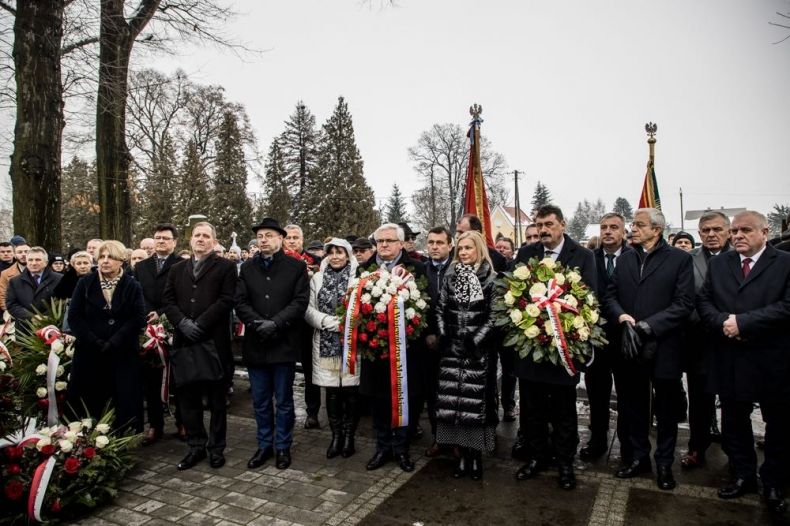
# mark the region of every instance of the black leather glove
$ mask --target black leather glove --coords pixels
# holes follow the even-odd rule
[[[654,338],[654,334],[652,328],[644,321],[638,321],[635,325],[634,329],[641,338],[643,342]]]
[[[178,328],[186,338],[190,341],[194,342],[200,340],[204,336],[204,332],[202,328],[193,320],[188,318],[184,318],[178,323]]]
[[[275,322],[271,320],[259,320],[254,322],[255,324],[255,330],[259,337],[265,340],[270,338],[276,334],[277,330],[277,326]]]
[[[469,334],[464,339],[464,346],[466,351],[468,355],[476,359],[480,359],[483,355],[483,351],[482,347],[475,343],[473,335]]]
[[[640,352],[640,358],[642,362],[647,362],[653,359],[656,353],[658,344],[652,329],[645,321],[639,321],[635,326],[635,331],[640,337],[642,344]]]
[[[623,321],[621,324],[622,331],[621,340],[621,354],[623,358],[630,361],[634,361],[639,359],[642,343],[639,336],[632,325],[627,321]]]
[[[99,352],[103,353],[107,352],[110,348],[110,344],[106,341],[101,339],[96,339],[95,343],[96,347]]]

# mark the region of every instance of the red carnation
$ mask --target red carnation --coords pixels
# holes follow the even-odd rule
[[[375,322],[371,320],[366,323],[366,327],[367,331],[372,333],[372,332],[376,331],[376,324]]]
[[[40,451],[42,455],[46,456],[50,456],[54,454],[56,449],[54,445],[50,444],[43,446]]]
[[[47,398],[42,398],[44,399],[40,399],[37,401],[37,405],[41,408],[44,409],[48,408],[49,404],[49,402]]]
[[[376,316],[377,321],[383,323],[387,321],[386,314],[384,313],[377,313]]]
[[[61,511],[62,507],[61,503],[59,499],[56,499],[52,504],[50,508],[51,512],[57,513]]]
[[[378,342],[379,342],[378,338],[374,337],[369,342],[369,346],[372,348],[374,348],[378,346]]]
[[[381,338],[386,338],[388,335],[388,333],[386,329],[379,329],[377,335]]]
[[[526,298],[522,297],[519,300],[519,308],[523,310],[524,309],[526,308],[527,304]]]
[[[70,456],[65,460],[64,465],[64,470],[67,474],[72,475],[76,474],[79,470],[81,464],[78,458],[74,457],[75,456]]]
[[[83,455],[87,460],[91,460],[96,454],[96,449],[93,447],[86,447],[83,451]]]
[[[16,475],[20,473],[21,471],[21,467],[17,464],[9,464],[6,469],[9,475]]]
[[[23,457],[24,452],[23,448],[20,446],[11,447],[5,448],[6,453],[9,458],[14,459]]]
[[[413,326],[411,325],[407,325],[406,330],[407,335],[410,336],[414,333],[415,330]]]
[[[15,480],[10,482],[4,487],[4,492],[6,496],[9,500],[17,500],[21,498],[24,492],[24,485],[19,481]]]
[[[389,359],[389,354],[386,352],[385,352],[381,354],[380,357],[382,360],[386,360]]]
[[[358,339],[359,341],[364,343],[368,341],[368,337],[367,333],[361,332],[360,334],[359,332]]]
[[[372,304],[367,303],[361,305],[361,309],[362,313],[366,315],[371,313],[374,308]]]
[[[413,322],[415,326],[419,326],[421,322],[421,320],[420,316],[415,316],[412,318],[412,322]]]

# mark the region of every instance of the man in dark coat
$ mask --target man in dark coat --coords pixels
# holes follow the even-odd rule
[[[578,451],[581,460],[593,460],[608,451],[608,437],[610,414],[610,402],[613,383],[612,370],[612,359],[619,351],[619,324],[605,324],[604,329],[608,343],[604,348],[596,349],[594,362],[585,370],[585,382],[590,410],[590,441]],[[600,299],[611,282],[619,257],[633,249],[625,244],[625,221],[622,215],[615,213],[607,213],[600,221],[601,246],[594,251],[597,273],[597,294]],[[618,437],[621,443],[626,443],[626,437],[618,431]]]
[[[285,469],[290,466],[295,416],[293,389],[296,362],[301,359],[301,343],[303,339],[303,318],[309,302],[309,282],[306,265],[303,261],[286,255],[282,249],[285,232],[273,218],[266,218],[252,228],[258,240],[260,250],[255,256],[242,265],[236,292],[236,314],[245,325],[243,357],[248,369],[257,426],[258,449],[248,463],[250,470],[259,467],[276,453],[276,468]]]
[[[750,416],[755,402],[759,403],[765,426],[765,459],[760,469],[764,500],[770,511],[781,512],[787,507],[781,490],[787,479],[786,465],[790,448],[790,351],[790,333],[786,327],[790,318],[790,255],[767,245],[767,220],[761,213],[746,211],[735,216],[730,229],[734,250],[711,259],[705,284],[696,304],[701,320],[717,335],[715,350],[711,353],[710,386],[720,397],[722,409],[722,441],[730,461],[733,477],[729,485],[719,490],[719,498],[730,499],[756,490],[757,463]]]
[[[409,454],[409,429],[416,425],[416,415],[410,415],[409,426],[392,428],[392,419],[390,368],[389,360],[378,359],[374,361],[364,361],[361,366],[360,393],[371,398],[371,413],[376,434],[376,452],[367,465],[367,470],[374,470],[381,467],[394,457],[403,471],[413,471],[414,465]],[[358,268],[358,272],[371,271],[384,267],[389,271],[398,266],[403,267],[417,279],[426,274],[423,263],[410,259],[404,248],[404,230],[396,224],[388,223],[380,226],[374,234],[377,248],[376,255]],[[419,356],[422,351],[421,343],[415,340],[407,340],[407,365],[408,399],[409,407],[419,407],[422,383],[422,361]]]
[[[440,226],[432,228],[428,233],[427,248],[429,259],[425,266],[426,274],[428,281],[428,292],[430,299],[430,311],[428,325],[424,332],[426,351],[424,355],[424,392],[428,416],[434,441],[425,454],[430,457],[436,457],[440,452],[440,447],[435,439],[437,420],[436,410],[439,364],[442,352],[436,315],[436,307],[439,297],[443,279],[451,260],[453,245],[452,235],[447,228]]]
[[[10,280],[6,295],[7,311],[19,322],[31,319],[34,314],[34,310],[43,311],[48,305],[48,301],[52,296],[54,288],[62,278],[62,274],[52,271],[48,266],[48,254],[42,247],[32,247],[27,254],[27,266],[21,273]]]
[[[321,387],[313,384],[312,377],[312,360],[313,330],[305,320],[301,320],[299,331],[301,338],[299,345],[300,353],[298,360],[301,364],[304,378],[304,398],[306,409],[306,416],[304,424],[304,429],[317,429],[321,427],[318,417],[321,405]],[[290,224],[283,227],[286,233],[283,242],[283,247],[286,254],[302,261],[307,265],[308,280],[320,269],[321,258],[304,250],[304,236],[301,227],[295,224]]]
[[[237,277],[236,265],[231,261],[217,256],[213,251],[216,241],[216,231],[211,223],[201,222],[194,226],[190,242],[193,256],[189,259],[178,262],[170,268],[163,296],[164,313],[176,329],[173,348],[178,349],[200,342],[213,341],[224,369],[223,377],[215,381],[196,382],[176,387],[183,423],[187,432],[188,453],[177,466],[179,470],[189,469],[205,458],[207,448],[211,467],[218,468],[225,464],[224,451],[226,444],[226,390],[233,368],[231,345],[231,313]],[[202,398],[205,393],[211,415],[209,432],[207,434],[203,421],[203,409]]]
[[[657,467],[657,484],[660,489],[669,490],[676,485],[671,469],[677,437],[678,411],[682,394],[681,385],[681,330],[693,309],[693,276],[691,255],[668,245],[662,237],[666,223],[663,215],[658,209],[644,208],[636,211],[632,225],[633,238],[636,249],[621,256],[604,299],[604,311],[608,322],[614,325],[631,324],[645,347],[655,347],[654,357],[637,360],[626,360],[619,356],[615,361],[614,370],[618,404],[618,426],[628,437],[627,443],[622,445],[623,467],[616,472],[617,478],[630,478],[646,472],[651,472],[649,431],[651,426],[651,383],[655,396],[654,409],[657,422],[657,440],[654,456]]]
[[[152,324],[157,323],[164,310],[162,295],[166,285],[169,272],[173,265],[181,260],[174,253],[178,237],[178,230],[173,224],[164,223],[156,225],[153,241],[154,245],[154,254],[138,263],[134,268],[134,274],[142,288],[146,307],[147,323]],[[150,445],[163,437],[164,423],[163,403],[161,399],[162,379],[162,369],[157,367],[144,367],[145,396],[149,428],[143,439],[143,445]],[[183,431],[185,436],[185,430],[181,424],[180,412],[177,408],[176,415],[176,424],[179,429],[179,435]]]
[[[14,253],[13,246],[9,241],[0,242],[0,273],[13,265],[14,261]]]
[[[685,328],[683,338],[684,354],[683,358],[684,368],[686,372],[688,389],[689,433],[688,451],[680,460],[681,466],[687,469],[697,467],[704,464],[706,451],[712,442],[711,427],[715,419],[715,395],[708,390],[708,354],[715,351],[711,343],[716,341],[715,334],[702,324],[696,309],[692,314]],[[691,251],[693,264],[695,297],[700,294],[706,278],[710,259],[723,252],[731,250],[729,239],[730,218],[721,212],[713,210],[705,213],[699,218],[698,229],[703,245]]]
[[[576,406],[576,386],[579,381],[579,374],[569,375],[565,369],[549,362],[535,363],[531,357],[524,358],[516,357],[515,373],[519,380],[521,431],[526,442],[529,461],[519,469],[516,476],[518,480],[528,480],[546,468],[552,456],[556,456],[558,462],[560,487],[567,490],[575,488],[573,461],[579,441]],[[520,263],[527,264],[531,258],[543,259],[549,257],[562,264],[568,269],[578,268],[582,281],[595,292],[597,283],[594,257],[591,251],[581,246],[565,234],[565,221],[561,209],[553,205],[544,205],[537,210],[535,219],[540,237],[540,242],[522,247],[517,254],[516,265]],[[553,455],[549,443],[549,422],[553,427],[552,444],[554,448]]]

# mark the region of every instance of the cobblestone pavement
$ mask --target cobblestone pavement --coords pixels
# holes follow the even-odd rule
[[[742,498],[726,505],[716,497],[716,487],[721,483],[723,455],[708,459],[715,468],[687,475],[676,470],[679,486],[672,492],[660,492],[652,479],[645,477],[624,481],[611,477],[617,461],[616,441],[613,456],[593,464],[578,463],[579,489],[566,493],[556,488],[555,475],[549,472],[528,483],[517,483],[512,476],[520,464],[508,457],[517,423],[500,424],[498,448],[494,455],[485,459],[486,475],[481,483],[451,479],[452,461],[448,458],[432,460],[420,455],[430,441],[428,434],[411,447],[417,470],[405,474],[393,463],[371,473],[364,466],[375,450],[369,418],[363,418],[357,440],[357,453],[350,458],[325,459],[330,434],[322,411],[322,430],[304,430],[301,425],[304,417],[301,377],[297,375],[297,412],[292,465],[288,470],[277,470],[271,461],[258,470],[247,470],[246,463],[256,448],[255,427],[245,381],[238,381],[228,425],[227,465],[213,470],[206,461],[187,471],[178,471],[175,465],[186,452],[186,445],[171,436],[152,446],[141,449],[140,463],[124,483],[117,500],[79,523],[87,526],[109,524],[128,526],[165,524],[212,525],[349,525],[362,523],[371,525],[474,524],[539,524],[543,523],[604,525],[637,524],[753,524],[774,520],[764,516],[758,497]],[[585,429],[586,409],[580,402],[580,429]],[[574,513],[560,513],[570,505]]]

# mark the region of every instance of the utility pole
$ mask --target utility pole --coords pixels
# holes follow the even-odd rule
[[[520,248],[522,242],[521,215],[520,200],[518,182],[519,171],[514,169],[514,184],[515,200],[514,204],[515,208],[515,240],[514,240],[516,249]]]
[[[685,230],[684,225],[684,213],[683,196],[682,187],[680,187],[679,190],[680,203],[681,223],[681,230]]]

